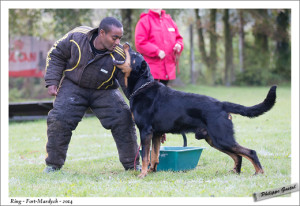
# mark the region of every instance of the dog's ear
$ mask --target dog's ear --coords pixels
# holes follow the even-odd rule
[[[144,74],[147,73],[150,68],[149,67],[148,63],[144,60],[143,60],[141,64],[140,74]]]
[[[129,51],[130,49],[131,51],[131,47],[129,43],[127,41],[123,46],[124,51],[125,49]]]

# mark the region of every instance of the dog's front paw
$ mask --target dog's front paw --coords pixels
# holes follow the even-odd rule
[[[262,175],[264,174],[264,171],[262,170],[258,170],[260,171],[256,171],[253,176]]]
[[[237,171],[235,167],[234,169],[230,170],[229,169],[229,173],[235,174],[239,175],[240,173],[240,171]]]
[[[151,168],[151,166],[148,170],[148,173],[155,172],[156,172],[156,168]]]
[[[137,177],[142,179],[147,176],[147,172],[142,172],[138,175],[139,176]]]
[[[156,172],[157,171],[157,167],[158,163],[154,163],[153,165],[153,163],[150,165],[150,169],[149,167],[148,172]]]

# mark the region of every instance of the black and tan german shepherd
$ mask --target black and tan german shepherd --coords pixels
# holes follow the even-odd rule
[[[154,80],[150,72],[150,68],[144,59],[142,55],[132,50],[128,44],[124,44],[124,48],[126,55],[126,62],[114,62],[125,74],[125,83],[130,103],[130,107],[136,124],[140,132],[141,143],[142,147],[142,170],[139,177],[144,178],[148,172],[156,171],[159,160],[160,140],[165,133],[187,133],[194,132],[197,139],[205,139],[208,144],[218,150],[230,156],[234,161],[234,165],[233,172],[240,173],[242,161],[242,156],[251,161],[255,169],[255,174],[265,173],[254,150],[243,147],[236,142],[230,113],[237,114],[252,118],[263,114],[268,111],[274,106],[276,98],[276,86],[272,86],[267,96],[263,102],[250,107],[228,102],[223,102],[208,96],[177,91],[166,86]],[[151,141],[152,141],[151,162],[149,170],[148,168],[150,161],[150,150]]]

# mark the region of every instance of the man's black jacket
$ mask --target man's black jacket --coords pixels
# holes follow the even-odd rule
[[[94,89],[113,89],[118,88],[118,81],[124,89],[124,74],[113,65],[113,58],[122,62],[125,58],[125,54],[122,45],[118,45],[112,52],[108,51],[103,54],[98,54],[95,56],[89,43],[95,31],[96,33],[98,28],[94,29],[86,26],[82,26],[76,28],[69,32],[55,43],[49,51],[46,61],[46,68],[45,77],[46,87],[53,85],[59,86],[62,77],[67,78],[82,87]]]

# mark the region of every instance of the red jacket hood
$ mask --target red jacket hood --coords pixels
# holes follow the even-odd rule
[[[150,8],[149,11],[146,13],[142,12],[144,13],[141,13],[140,18],[141,18],[147,15],[151,15],[154,16],[159,17],[159,14],[155,12],[153,12]],[[161,10],[161,16],[167,17],[168,16],[170,15],[166,14],[165,10]]]

